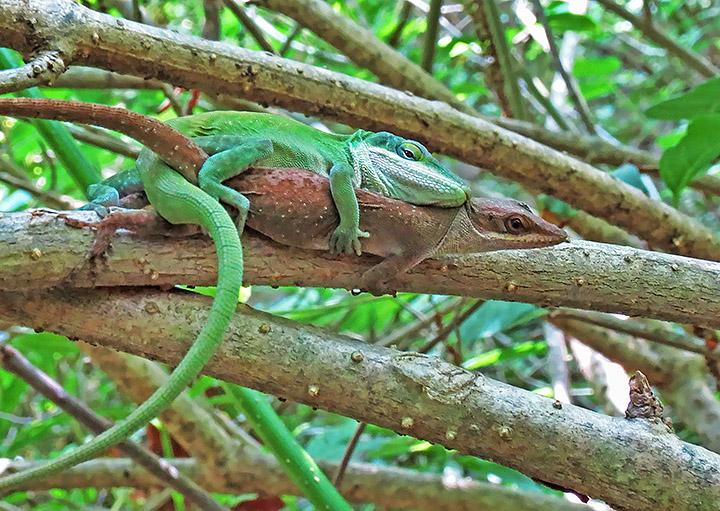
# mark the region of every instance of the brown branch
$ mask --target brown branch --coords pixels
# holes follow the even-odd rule
[[[392,281],[393,288],[404,291],[518,301],[547,306],[581,307],[682,322],[717,328],[720,324],[720,264],[661,253],[587,242],[571,242],[541,249],[517,249],[474,254],[440,260],[427,260],[407,274]],[[0,290],[24,291],[61,285],[79,287],[97,286],[190,285],[214,285],[217,278],[215,252],[207,237],[142,237],[126,231],[116,233],[112,240],[113,249],[102,265],[88,264],[87,258],[95,238],[93,230],[69,228],[54,212],[39,210],[0,215]],[[375,256],[355,256],[333,257],[327,252],[286,247],[246,231],[243,237],[245,252],[245,282],[249,284],[319,286],[351,289],[358,286],[360,275],[379,261]],[[94,212],[66,212],[66,219],[95,220]]]
[[[401,90],[405,90],[424,97],[444,101],[467,113],[475,112],[470,107],[459,101],[447,87],[435,79],[421,67],[409,60],[403,55],[381,41],[370,31],[340,13],[335,12],[332,7],[322,0],[255,0],[254,3],[289,16],[339,50],[359,66],[373,72],[383,83]]]
[[[221,492],[246,493],[254,490],[262,495],[297,494],[298,490],[273,456],[260,450],[254,439],[233,423],[231,430],[225,421],[221,424],[185,392],[162,415],[163,424],[178,442],[201,463],[203,468],[199,482],[205,487]],[[412,470],[357,463],[351,463],[345,468],[346,483],[341,490],[345,497],[355,502],[372,502],[381,507],[415,509],[423,511],[446,509],[461,511],[474,511],[479,506],[493,507],[498,506],[514,511],[579,511],[586,509],[551,496],[535,501],[536,492],[515,491],[498,485],[479,482],[465,477],[456,485],[435,474],[425,474]],[[117,382],[119,389],[140,404],[167,379],[167,374],[157,364],[141,358],[125,355],[109,349],[82,343],[81,348]],[[338,473],[340,463],[316,460],[325,474]]]
[[[226,340],[206,369],[206,374],[421,438],[469,454],[492,459],[530,475],[606,501],[610,506],[629,507],[641,511],[657,509],[660,505],[679,510],[710,510],[720,498],[720,456],[689,444],[641,420],[614,419],[569,405],[557,409],[551,400],[466,371],[429,356],[399,352],[354,341],[317,328],[288,321],[240,305],[232,321]],[[196,335],[206,315],[208,297],[184,293],[166,293],[147,289],[128,291],[110,289],[77,291],[68,290],[35,292],[31,296],[14,293],[0,293],[0,319],[28,325],[117,349],[143,354],[173,365],[179,360]],[[361,361],[352,354],[359,351],[363,356]]]
[[[720,351],[710,351],[704,341],[688,333],[679,333],[668,324],[661,322],[649,320],[622,319],[610,314],[569,309],[556,309],[552,314],[556,317],[581,321],[645,339],[685,351],[696,353],[714,360],[720,360]]]

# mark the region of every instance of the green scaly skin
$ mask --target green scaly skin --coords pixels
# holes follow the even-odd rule
[[[243,195],[221,184],[224,180],[239,174],[250,166],[303,168],[330,178],[332,196],[342,220],[329,241],[332,252],[361,253],[359,238],[370,236],[359,229],[359,211],[354,186],[420,205],[459,206],[468,200],[469,190],[462,182],[430,155],[421,144],[387,133],[376,133],[360,130],[350,135],[329,134],[277,115],[243,112],[212,112],[175,119],[167,123],[190,137],[211,155],[196,176],[190,171],[174,171],[148,150],[143,151],[135,166],[89,189],[92,209],[117,204],[119,196],[143,189],[157,212],[171,223],[194,223],[206,228],[216,244],[219,263],[217,291],[206,323],[194,344],[163,386],[125,419],[87,443],[36,468],[0,478],[0,495],[33,479],[55,473],[92,458],[126,438],[164,410],[197,376],[218,347],[234,312],[242,279],[243,261],[239,235],[243,230],[249,202]],[[218,201],[223,201],[236,207],[239,212],[235,224]],[[42,110],[32,116],[54,118],[51,111]]]
[[[227,161],[227,168],[235,170],[215,177],[218,182],[241,172],[250,165],[271,168],[291,167],[305,169],[330,178],[331,190],[341,221],[330,240],[330,251],[361,254],[360,238],[370,234],[359,230],[359,217],[357,201],[353,188],[360,188],[415,204],[448,207],[460,206],[468,200],[471,191],[460,179],[442,165],[419,143],[385,132],[377,133],[361,130],[349,135],[330,134],[313,128],[297,121],[273,114],[248,112],[217,111],[173,119],[167,123],[192,139],[210,154],[231,150],[227,157],[231,160],[234,148],[241,157],[245,153],[240,147],[252,148],[267,143],[272,146],[263,156],[239,165],[237,161]],[[129,169],[92,189],[93,203],[116,205],[118,197],[140,189],[141,172]],[[224,193],[234,197],[227,201],[245,202],[229,189],[221,186],[217,188],[221,199],[225,199]],[[149,163],[141,157],[135,168],[140,168]],[[238,218],[239,226],[244,218]],[[185,176],[192,181],[193,176]]]
[[[216,244],[218,260],[218,278],[216,294],[210,309],[206,323],[186,355],[170,376],[166,383],[147,400],[122,421],[85,444],[36,468],[0,478],[0,495],[29,481],[53,474],[97,456],[110,447],[125,439],[164,410],[197,376],[219,346],[236,307],[243,274],[243,257],[239,234],[233,221],[220,203],[161,162],[157,162],[143,176],[147,194],[153,197],[153,205],[162,216],[172,223],[195,223],[207,229]]]

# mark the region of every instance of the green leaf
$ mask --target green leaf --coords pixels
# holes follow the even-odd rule
[[[603,58],[581,59],[575,61],[573,69],[574,76],[579,77],[588,77],[609,75],[619,70],[622,66],[620,59],[613,57],[607,57]]]
[[[612,93],[617,89],[618,85],[615,80],[604,78],[599,78],[594,80],[587,80],[579,83],[580,89],[582,94],[587,101],[608,95]]]
[[[63,356],[81,353],[76,344],[70,341],[65,337],[48,332],[40,332],[42,333],[24,334],[16,337],[13,341],[13,345],[20,351],[28,357],[33,353],[44,352]]]
[[[548,21],[553,32],[561,33],[567,31],[573,31],[577,32],[586,31],[593,31],[598,27],[593,20],[586,16],[564,12],[566,13],[548,14],[547,17]]]
[[[485,303],[466,320],[461,327],[460,332],[463,339],[474,339],[491,336],[497,333],[527,322],[545,313],[545,311],[529,304],[490,300]]]
[[[462,467],[476,474],[478,479],[486,479],[490,476],[500,479],[501,484],[508,486],[530,491],[539,491],[544,493],[557,494],[559,493],[535,482],[528,477],[517,471],[492,462],[469,456],[458,456],[456,460]]]
[[[720,115],[704,115],[693,119],[688,126],[687,133],[678,144],[665,150],[659,162],[659,167],[661,178],[676,197],[696,176],[706,171],[720,154],[720,146],[717,142],[717,135],[720,130]]]
[[[526,341],[507,348],[498,348],[487,351],[477,356],[467,360],[461,365],[468,370],[473,370],[482,367],[488,366],[503,361],[527,357],[533,355],[543,355],[547,348],[546,341]]]
[[[700,115],[706,115],[720,113],[720,78],[715,78],[704,83],[677,97],[665,101],[653,106],[646,110],[646,115],[651,118],[663,120],[674,120],[691,119]]]

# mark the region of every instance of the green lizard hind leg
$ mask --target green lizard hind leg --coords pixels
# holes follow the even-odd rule
[[[369,237],[369,233],[359,229],[359,208],[353,185],[354,170],[350,165],[342,163],[333,165],[329,171],[330,185],[332,196],[340,217],[340,223],[331,236],[329,244],[331,253],[335,254],[341,253],[361,255],[360,237]]]
[[[243,269],[243,258],[239,235],[231,218],[218,202],[158,160],[143,172],[142,178],[148,197],[155,208],[164,218],[172,223],[196,223],[207,229],[214,240],[218,257],[218,281],[215,295],[206,322],[192,346],[165,383],[149,398],[127,417],[86,444],[34,468],[0,478],[0,496],[21,487],[27,482],[56,473],[99,455],[108,448],[127,438],[168,406],[200,372],[220,344],[237,304]]]
[[[119,206],[119,201],[120,197],[135,192],[143,191],[143,187],[136,164],[136,165],[114,175],[100,183],[93,184],[88,187],[87,196],[90,202],[79,209],[95,211],[99,216],[104,218],[108,213],[107,208],[113,206]],[[140,163],[145,159],[153,158],[152,153],[141,155],[137,162]]]
[[[215,199],[220,200],[237,208],[238,212],[236,220],[236,226],[239,233],[243,232],[249,206],[249,201],[243,194],[221,183],[225,180],[238,175],[248,168],[253,163],[273,153],[273,143],[268,139],[246,139],[240,144],[212,155],[206,161],[198,174],[198,180],[200,188]]]

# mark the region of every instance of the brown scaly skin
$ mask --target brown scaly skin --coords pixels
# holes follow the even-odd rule
[[[474,198],[459,207],[447,208],[415,205],[362,190],[356,190],[360,211],[361,229],[371,230],[374,235],[362,242],[364,251],[386,258],[362,277],[361,286],[374,292],[386,289],[387,282],[394,277],[407,271],[426,258],[452,254],[462,254],[503,249],[544,247],[567,241],[567,235],[563,230],[532,213],[524,203],[510,199]],[[333,205],[327,178],[299,169],[252,169],[226,183],[247,196],[251,203],[247,226],[282,244],[306,249],[327,250],[329,237],[339,222],[338,214]]]
[[[361,229],[371,229],[375,235],[363,241],[363,251],[386,258],[362,276],[361,287],[376,292],[385,291],[388,280],[409,270],[426,258],[455,254],[463,254],[503,249],[544,247],[567,241],[567,235],[562,229],[532,213],[523,203],[510,199],[474,198],[460,207],[452,208],[413,205],[406,202],[358,189],[356,193],[360,209]],[[250,198],[250,209],[246,226],[284,245],[313,250],[328,250],[327,240],[339,222],[339,216],[333,204],[328,179],[303,169],[260,169],[251,169],[225,183]],[[116,223],[111,229],[125,226],[132,230],[138,230],[134,223],[137,215],[115,213],[106,220]],[[133,207],[140,207],[148,202],[141,197],[133,196]],[[520,229],[514,229],[509,223],[519,221]],[[149,232],[157,227],[149,226]]]

